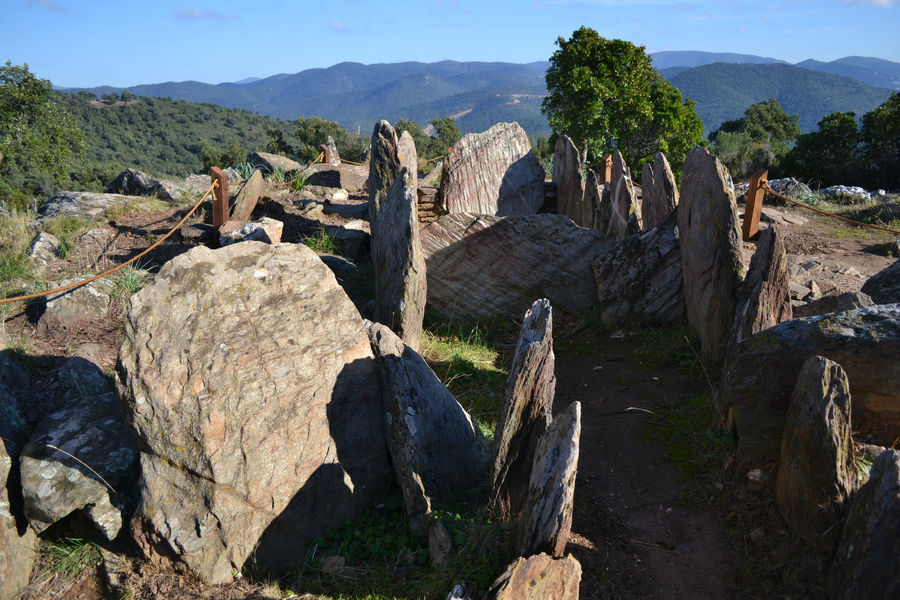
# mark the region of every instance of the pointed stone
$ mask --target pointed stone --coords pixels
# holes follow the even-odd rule
[[[592,223],[591,228],[604,234],[608,231],[613,214],[610,193],[610,184],[602,182],[599,175],[590,168],[587,173],[587,179],[585,187],[585,203],[590,205],[592,212]]]
[[[556,384],[552,334],[552,307],[547,299],[536,300],[525,314],[510,371],[504,390],[504,399],[496,429],[491,470],[491,496],[493,505],[514,518],[520,513],[527,495],[531,471],[539,441],[550,424]]]
[[[578,225],[585,226],[583,206],[583,201],[585,193],[579,154],[572,141],[568,136],[561,134],[557,137],[553,162],[553,181],[556,185],[557,193],[557,213],[566,215]]]
[[[678,216],[685,298],[687,309],[688,324],[700,339],[703,356],[714,362],[721,361],[729,338],[736,310],[738,293],[743,275],[742,246],[732,182],[724,166],[703,147],[695,147],[688,155],[684,165],[681,201]]]
[[[261,197],[265,194],[265,184],[262,173],[257,169],[253,174],[243,185],[239,191],[235,199],[233,208],[229,220],[246,222],[250,220],[252,213]]]
[[[397,146],[401,169],[405,167],[408,171],[408,184],[415,192],[418,188],[418,160],[417,151],[413,137],[408,131],[404,130],[400,135],[398,139],[398,146]]]
[[[505,572],[497,578],[486,593],[485,600],[578,600],[582,570],[580,564],[571,554],[558,560],[542,553],[528,558],[518,558],[508,566]]]
[[[839,540],[843,502],[856,487],[858,475],[853,455],[852,441],[850,389],[846,374],[840,365],[820,356],[813,356],[804,363],[796,382],[787,415],[776,482],[776,499],[781,513],[791,528],[812,545],[830,548]]]
[[[652,228],[675,210],[678,204],[679,197],[674,175],[667,159],[663,153],[659,152],[655,156],[653,164],[645,163],[642,172],[643,194],[642,207],[643,229],[646,231]]]
[[[630,235],[641,232],[641,207],[637,199],[632,180],[624,161],[622,154],[617,149],[613,156],[613,163],[611,177],[610,195],[612,215],[607,230],[607,234],[617,240],[621,240]]]
[[[374,127],[371,139],[368,187],[368,199],[369,221],[373,236],[375,231],[376,216],[382,203],[387,196],[401,168],[398,137],[393,127],[385,120],[379,120]]]
[[[519,525],[518,548],[520,555],[527,556],[541,552],[547,552],[558,558],[563,557],[571,528],[581,426],[581,404],[576,400],[563,412],[556,416],[538,444],[530,478],[528,495]]]
[[[420,240],[417,210],[417,198],[410,172],[403,166],[387,197],[383,199],[372,230],[376,232],[372,239],[371,250],[375,281],[375,320],[389,327],[414,349],[419,349],[427,294],[426,267]]]

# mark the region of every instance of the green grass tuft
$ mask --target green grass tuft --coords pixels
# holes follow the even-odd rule
[[[102,559],[99,547],[92,542],[76,538],[63,538],[55,541],[45,540],[42,545],[42,551],[48,562],[51,571],[66,579],[75,578],[85,570],[100,563]]]
[[[317,233],[311,236],[307,236],[303,238],[303,243],[316,252],[333,254],[338,252],[338,244],[336,240],[326,232],[325,228],[320,228]]]

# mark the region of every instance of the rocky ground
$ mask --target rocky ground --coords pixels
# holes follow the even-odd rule
[[[730,441],[724,433],[718,440],[710,393],[720,375],[713,369],[706,371],[680,332],[624,328],[612,331],[595,326],[589,318],[560,315],[555,334],[558,384],[554,412],[560,412],[573,401],[582,401],[581,453],[575,496],[575,519],[568,549],[582,564],[581,598],[690,598],[821,597],[825,590],[816,587],[820,558],[807,552],[797,557],[794,543],[773,507],[755,496],[752,482],[738,480],[731,468]],[[887,255],[895,238],[851,228],[797,208],[765,207],[763,222],[782,227],[797,304],[816,295],[858,290],[869,277],[897,260]],[[108,579],[124,580],[139,598],[283,598],[286,590],[261,582],[239,580],[228,586],[204,586],[186,576],[171,574],[136,559],[116,560],[104,556],[106,567],[89,568],[76,580],[38,571],[27,597],[77,599],[116,597],[108,589]],[[123,337],[121,318],[128,302],[123,298],[113,304],[107,316],[88,320],[74,329],[36,327],[39,308],[34,305],[5,313],[5,344],[40,358],[31,393],[36,420],[43,402],[53,396],[52,382],[41,378],[66,356],[88,356],[111,375]],[[151,203],[118,215],[46,269],[47,280],[103,268],[135,255],[175,225],[184,209],[163,208]],[[364,199],[321,188],[299,192],[281,192],[259,206],[253,217],[267,215],[285,222],[284,241],[298,242],[323,227],[338,228],[365,216]],[[176,235],[139,262],[150,278],[161,264],[200,242]],[[743,243],[746,264],[756,243]],[[702,467],[695,460],[698,451],[707,459]]]

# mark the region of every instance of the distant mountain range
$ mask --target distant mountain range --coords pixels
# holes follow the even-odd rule
[[[314,115],[333,121],[350,130],[367,134],[377,119],[413,118],[423,125],[435,117],[454,116],[462,133],[482,130],[499,121],[517,121],[532,135],[550,132],[539,106],[546,93],[544,74],[549,64],[545,61],[525,64],[444,61],[435,63],[411,62],[367,65],[345,62],[330,67],[213,85],[194,81],[139,85],[126,88],[102,87],[82,89],[98,95],[127,91],[140,96],[161,97],[240,108],[291,120]],[[848,57],[827,63],[810,59],[794,66],[777,59],[744,54],[668,51],[651,54],[654,66],[688,97],[693,98],[708,133],[726,120],[740,118],[748,105],[774,96],[789,113],[799,113],[801,130],[812,131],[823,116],[835,111],[854,111],[859,116],[884,102],[893,90],[900,90],[900,63],[866,57]]]

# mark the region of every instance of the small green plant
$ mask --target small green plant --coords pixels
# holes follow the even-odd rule
[[[73,245],[68,238],[62,238],[57,248],[57,255],[62,259],[66,259],[69,253],[73,247]]]
[[[256,169],[254,165],[248,162],[244,162],[234,166],[234,170],[238,173],[242,180],[247,180],[252,176]]]
[[[55,541],[44,541],[43,546],[43,552],[48,561],[50,570],[66,579],[71,579],[81,574],[84,570],[101,562],[102,558],[99,547],[92,542],[77,538],[63,538]]]
[[[294,179],[290,186],[293,191],[301,191],[306,188],[308,179],[311,173],[305,170],[298,173]]]
[[[801,191],[795,195],[794,199],[801,203],[820,208],[829,204],[823,197],[816,193],[812,192],[807,192]]]
[[[337,252],[338,248],[338,244],[334,237],[328,234],[324,228],[320,228],[314,235],[304,237],[302,241],[307,246],[316,252],[333,254]]]
[[[122,298],[127,298],[138,291],[142,287],[148,276],[146,272],[128,265],[120,270],[115,281],[114,296]]]
[[[284,183],[286,180],[286,172],[284,168],[280,167],[276,167],[271,173],[268,178],[269,183]]]

